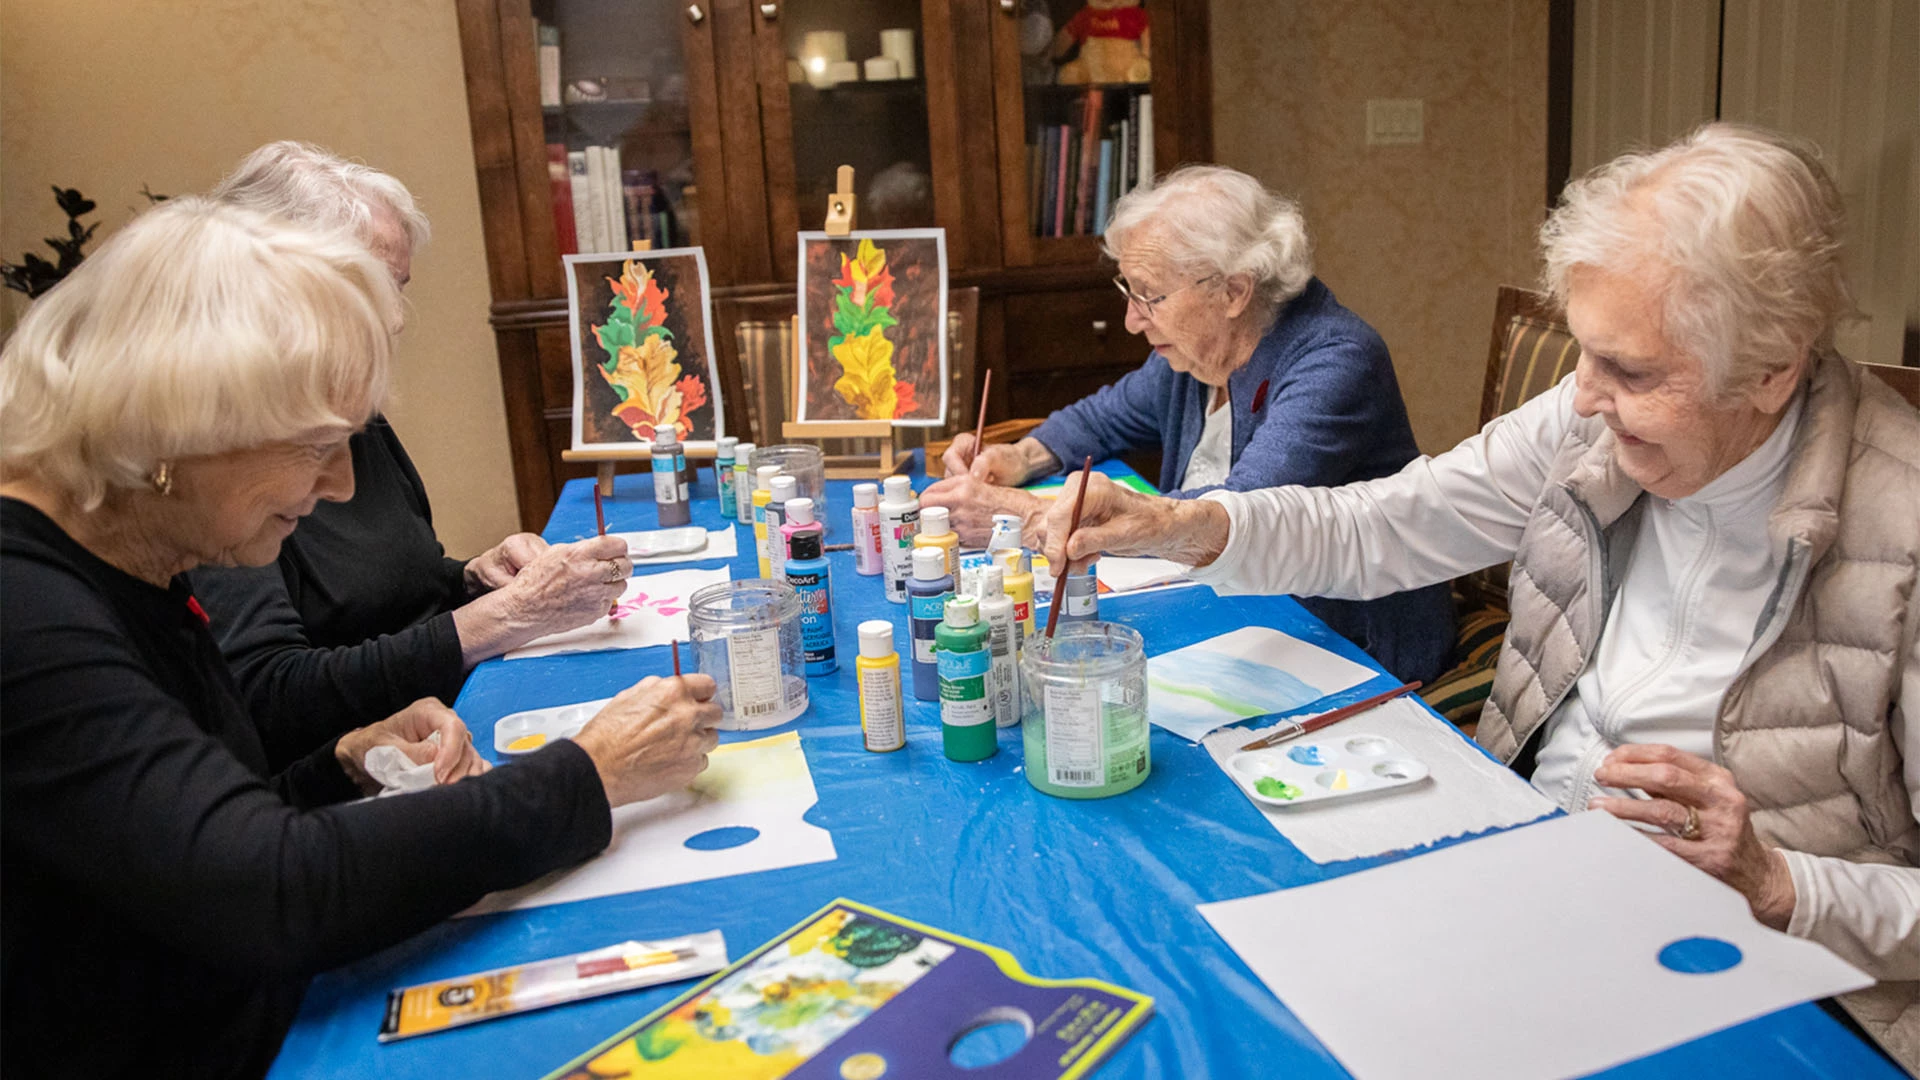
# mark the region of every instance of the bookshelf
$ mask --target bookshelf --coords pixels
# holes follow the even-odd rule
[[[1124,331],[1124,305],[1099,254],[1098,219],[1140,168],[1144,141],[1158,170],[1212,156],[1206,0],[1149,0],[1152,82],[1077,86],[1055,84],[1046,40],[1082,7],[1078,0],[457,0],[499,358],[521,517],[532,527],[544,521],[561,482],[585,472],[559,459],[568,442],[571,375],[561,254],[574,250],[625,250],[633,239],[704,246],[712,276],[722,394],[743,402],[733,325],[792,312],[797,230],[817,228],[839,163],[856,166],[864,228],[941,226],[947,230],[951,282],[981,288],[977,380],[994,368],[990,420],[1038,415],[1076,399],[1138,365],[1148,348]],[[1041,225],[1047,144],[1059,150],[1064,132],[1070,160],[1051,174],[1055,221]],[[1098,162],[1104,140],[1109,165],[1103,185]]]

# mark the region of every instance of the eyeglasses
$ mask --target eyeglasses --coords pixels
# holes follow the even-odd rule
[[[1113,279],[1115,286],[1127,299],[1130,305],[1137,305],[1148,320],[1155,318],[1157,306],[1174,294],[1210,281],[1223,275],[1216,273],[1202,278],[1158,296],[1149,298],[1134,292],[1124,275],[1116,275]]]

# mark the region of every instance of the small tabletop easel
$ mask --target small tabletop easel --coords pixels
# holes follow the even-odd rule
[[[799,421],[785,420],[781,427],[782,438],[791,439],[877,439],[881,448],[877,455],[837,455],[825,468],[826,477],[836,479],[868,479],[890,475],[895,469],[894,427],[890,420],[843,420]],[[847,237],[856,227],[856,201],[853,166],[838,166],[836,189],[829,197],[823,231],[830,236]],[[793,319],[793,376],[790,386],[802,386],[800,375],[806,359],[800,352],[800,336],[797,314]]]
[[[617,463],[624,461],[651,461],[651,445],[644,448],[638,446],[587,450],[564,449],[561,453],[562,462],[591,462],[596,464],[596,488],[603,497],[612,497]],[[631,250],[637,252],[652,251],[652,241],[644,239],[631,241]]]

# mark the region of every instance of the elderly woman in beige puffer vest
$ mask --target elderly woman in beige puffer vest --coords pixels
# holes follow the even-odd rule
[[[1583,350],[1575,374],[1444,455],[1415,461],[1395,476],[1331,489],[1287,487],[1180,502],[1136,495],[1093,476],[1070,554],[1151,554],[1183,560],[1217,590],[1374,598],[1512,559],[1512,621],[1476,738],[1568,810],[1598,809],[1662,830],[1654,840],[1743,893],[1759,921],[1818,942],[1883,981],[1842,1003],[1910,1069],[1920,1068],[1920,648],[1920,417],[1890,390],[1833,351],[1835,325],[1854,312],[1841,261],[1841,198],[1814,153],[1770,133],[1716,123],[1658,152],[1621,157],[1571,186],[1542,231],[1548,283]],[[1054,538],[1046,554],[1057,565],[1070,553]]]

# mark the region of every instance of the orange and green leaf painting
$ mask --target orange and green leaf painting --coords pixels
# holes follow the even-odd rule
[[[945,294],[943,240],[936,230],[924,235],[891,235],[809,239],[803,245],[806,266],[807,384],[801,419],[851,419],[925,423],[939,421],[945,380],[942,324]]]
[[[843,369],[833,388],[852,407],[860,420],[892,419],[911,414],[914,408],[912,385],[895,379],[894,344],[885,335],[886,330],[900,325],[889,311],[894,301],[893,278],[886,265],[886,253],[869,238],[862,238],[853,259],[842,253],[840,274],[832,281],[836,291],[833,322],[836,333],[828,342],[830,352]]]
[[[707,385],[699,375],[684,372],[672,332],[667,328],[669,292],[661,287],[652,270],[642,260],[626,259],[620,279],[605,278],[612,290],[607,321],[590,329],[605,357],[594,366],[619,399],[609,413],[641,439],[651,440],[656,425],[674,424],[683,440],[693,435],[692,413],[708,403]]]

